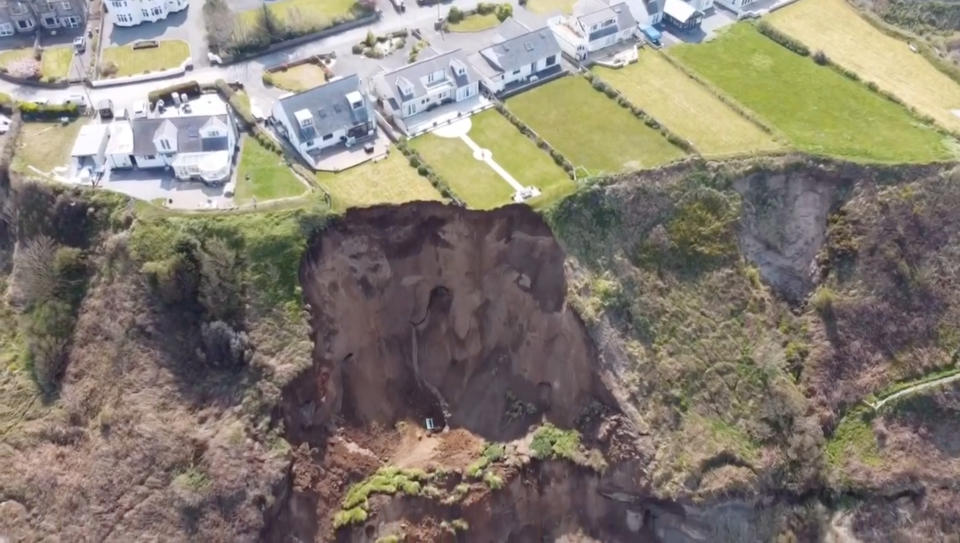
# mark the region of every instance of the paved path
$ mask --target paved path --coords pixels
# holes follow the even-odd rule
[[[950,383],[956,381],[960,381],[960,372],[954,374],[948,375],[935,380],[914,385],[889,396],[871,405],[875,410],[879,410],[888,403],[908,395],[916,393],[920,391]]]

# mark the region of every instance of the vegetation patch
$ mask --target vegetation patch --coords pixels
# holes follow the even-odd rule
[[[944,127],[956,131],[960,130],[960,119],[952,112],[960,108],[960,85],[935,67],[922,56],[910,50],[908,43],[880,31],[859,15],[853,7],[843,0],[803,0],[769,15],[769,23],[784,33],[799,40],[814,50],[822,51],[833,61],[857,74],[862,80],[874,83],[881,89],[891,92],[922,114],[933,118]]]
[[[508,99],[507,108],[553,146],[576,166],[580,176],[592,176],[659,166],[683,157],[683,151],[670,143],[655,130],[638,121],[631,113],[595,91],[585,79],[578,77],[565,77]]]
[[[924,162],[948,160],[954,157],[951,140],[930,127],[923,126],[906,109],[826,66],[820,66],[808,58],[796,54],[761,35],[750,23],[740,23],[730,28],[715,40],[704,44],[679,46],[671,49],[671,54],[786,134],[798,148],[811,153],[833,155],[851,159],[890,162]]]
[[[368,498],[375,494],[393,495],[399,493],[415,496],[420,495],[423,484],[431,481],[433,476],[421,470],[392,467],[382,467],[372,475],[350,487],[341,503],[342,509],[334,515],[334,527],[338,528],[365,521],[368,514]]]
[[[324,84],[327,80],[326,70],[317,64],[306,62],[301,64],[283,69],[266,72],[263,77],[264,82],[277,87],[292,92],[301,92]]]
[[[755,123],[740,115],[706,88],[667,61],[662,53],[648,48],[640,50],[638,62],[619,69],[612,69],[599,66],[592,69],[596,75],[622,92],[632,103],[641,108],[680,136],[690,141],[699,152],[706,156],[740,155],[767,152],[783,149],[782,145]],[[709,117],[710,123],[704,122]]]
[[[575,430],[563,430],[547,422],[534,433],[530,447],[534,457],[541,460],[550,459],[561,459],[574,460],[580,449],[580,434]]]

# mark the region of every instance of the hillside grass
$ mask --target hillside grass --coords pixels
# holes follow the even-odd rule
[[[399,203],[424,200],[438,201],[443,199],[441,195],[429,182],[410,166],[404,156],[392,148],[387,157],[375,162],[368,162],[338,173],[321,172],[316,175],[317,183],[329,193],[335,210],[343,210],[353,207],[364,207],[378,204]]]
[[[659,51],[644,48],[640,52],[638,62],[620,69],[614,69],[598,66],[592,68],[596,75],[620,91],[631,102],[645,111],[678,135],[690,141],[699,152],[706,156],[720,156],[773,151],[783,149],[783,145],[755,124],[740,115],[706,88],[667,61]]]
[[[919,163],[949,160],[956,157],[953,140],[922,124],[904,108],[869,90],[862,84],[849,79],[826,66],[819,66],[810,59],[793,53],[762,35],[749,22],[732,26],[715,40],[702,44],[672,47],[670,54],[782,131],[802,150],[815,154],[830,155],[861,161]]]
[[[943,126],[952,130],[960,130],[960,118],[951,111],[960,109],[960,85],[928,62],[922,55],[912,52],[907,43],[883,33],[864,19],[845,0],[802,0],[770,15],[767,20],[781,31],[801,41],[814,51],[821,50],[832,60],[847,69],[855,72],[864,80],[876,83],[879,88],[892,93],[921,113],[932,117]]]
[[[507,101],[508,108],[576,166],[585,170],[591,175],[612,174],[624,171],[656,167],[683,157],[684,152],[670,143],[658,132],[645,125],[625,109],[592,88],[589,82],[580,77],[565,77],[516,96]]]

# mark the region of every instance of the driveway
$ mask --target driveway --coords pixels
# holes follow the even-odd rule
[[[182,40],[189,44],[192,59],[195,66],[202,67],[210,65],[207,59],[208,47],[206,41],[206,32],[201,2],[192,2],[188,8],[180,12],[170,14],[166,19],[152,23],[148,22],[131,27],[123,27],[112,25],[112,15],[105,13],[104,32],[104,46],[126,45],[139,40]]]

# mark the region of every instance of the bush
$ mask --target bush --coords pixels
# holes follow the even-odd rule
[[[66,349],[75,321],[73,308],[67,303],[56,299],[50,299],[40,303],[28,313],[25,333],[29,358],[36,381],[47,393],[54,388],[64,368]]]
[[[811,297],[810,302],[814,309],[824,318],[829,318],[833,316],[837,299],[836,293],[831,289],[825,286],[820,286]]]
[[[828,65],[831,62],[823,50],[817,50],[812,57],[815,63],[822,66]]]
[[[541,459],[573,459],[579,450],[580,446],[580,434],[575,430],[562,430],[547,422],[537,430],[530,445],[534,458]]]
[[[202,323],[201,328],[201,359],[209,366],[215,368],[229,369],[242,367],[248,362],[251,355],[249,341],[245,333],[236,331],[228,324],[222,321],[215,321],[211,323]]]
[[[237,254],[222,238],[212,238],[207,241],[197,253],[200,275],[198,298],[210,320],[221,320],[231,322],[237,319],[241,310],[240,301],[244,297],[238,273]]]
[[[496,17],[502,22],[513,15],[513,8],[511,4],[505,3],[498,6],[496,10]]]
[[[483,477],[483,480],[491,490],[498,490],[503,487],[503,479],[499,476],[491,472],[486,472]]]
[[[460,9],[453,5],[448,12],[447,19],[448,22],[454,24],[461,22],[465,17],[463,13]]]
[[[364,45],[360,43],[356,44],[354,44],[351,49],[352,53],[356,55],[359,55],[363,53],[364,49]]]
[[[20,102],[18,108],[25,120],[57,120],[64,117],[74,118],[79,115],[79,108],[77,104],[52,104],[42,105],[31,102]]]
[[[756,23],[756,28],[763,34],[772,40],[786,48],[802,56],[810,56],[810,49],[804,44],[781,32],[766,21],[762,20]]]
[[[361,524],[367,520],[368,515],[365,509],[359,506],[346,510],[339,511],[334,517],[334,528],[337,529],[355,524]]]
[[[486,15],[494,12],[498,7],[496,4],[484,2],[481,2],[477,4],[476,12],[481,15]]]

